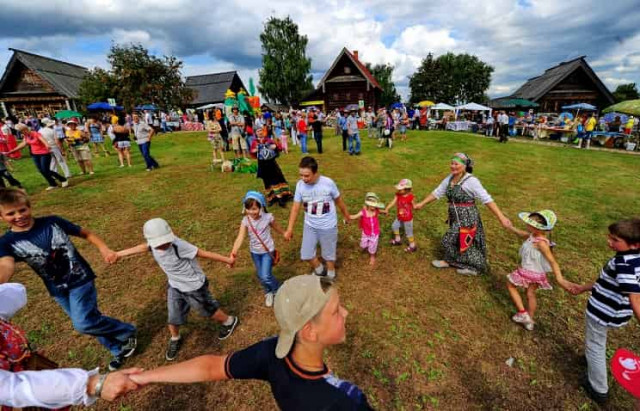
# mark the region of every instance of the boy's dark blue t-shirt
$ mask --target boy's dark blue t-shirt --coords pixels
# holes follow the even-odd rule
[[[277,338],[273,337],[260,342],[228,356],[225,363],[225,371],[229,379],[255,379],[269,381],[273,395],[279,407],[284,410],[372,410],[365,396],[358,387],[349,382],[338,379],[326,368],[319,372],[312,372],[306,371],[297,366],[289,356],[282,359],[277,358],[275,354]]]
[[[20,232],[7,231],[0,239],[0,257],[12,256],[15,261],[24,261],[42,278],[51,296],[58,296],[68,290],[84,284],[94,279],[95,275],[90,266],[78,252],[71,241],[68,235],[79,236],[81,231],[80,227],[58,216],[37,217],[31,230]]]

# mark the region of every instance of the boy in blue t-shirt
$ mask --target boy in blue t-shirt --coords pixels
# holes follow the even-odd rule
[[[586,315],[585,354],[587,362],[587,380],[584,384],[585,390],[594,401],[601,404],[607,401],[608,397],[607,368],[606,347],[608,330],[622,327],[627,324],[633,315],[640,321],[640,218],[617,221],[609,226],[608,246],[617,253],[608,261],[602,269],[599,278],[593,283],[577,287],[576,294],[588,291],[592,292],[587,305]]]
[[[97,337],[98,341],[110,351],[114,357],[109,366],[110,371],[120,368],[125,358],[133,354],[137,345],[136,328],[132,325],[103,315],[99,310],[97,304],[97,293],[94,282],[95,275],[89,264],[78,252],[68,236],[82,237],[97,247],[106,262],[115,262],[117,256],[100,238],[91,232],[57,216],[33,218],[29,198],[22,190],[5,188],[0,190],[0,216],[9,226],[9,231],[0,238],[0,284],[10,280],[15,271],[15,262],[26,262],[42,279],[49,293],[70,317],[74,327],[80,333]]]

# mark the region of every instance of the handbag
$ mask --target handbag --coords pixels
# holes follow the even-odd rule
[[[270,255],[272,259],[272,266],[277,266],[281,259],[280,252],[276,249],[275,248],[273,252],[270,252],[268,248],[261,238],[260,236],[251,223],[251,218],[247,216],[247,220],[250,228],[263,247]]]
[[[477,233],[477,224],[470,227],[463,227],[461,224],[455,203],[456,202],[451,202],[454,210],[459,227],[459,249],[461,254],[471,247]],[[462,184],[466,178],[458,184],[458,186]]]

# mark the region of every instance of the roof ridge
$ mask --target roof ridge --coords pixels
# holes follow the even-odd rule
[[[237,70],[232,70],[228,71],[214,73],[202,74],[198,75],[186,76],[187,80],[189,78],[202,77],[214,75],[226,74],[231,73],[237,73]]]
[[[65,64],[71,66],[77,67],[85,70],[89,70],[86,67],[71,63],[53,58],[40,55],[22,50],[9,47],[8,49],[14,52],[15,53],[20,53],[29,55],[52,61],[59,63]]]
[[[545,73],[549,71],[560,67],[561,66],[569,64],[580,60],[584,60],[587,56],[585,55],[581,55],[583,56],[580,56],[570,60],[561,62],[556,65],[545,70]]]

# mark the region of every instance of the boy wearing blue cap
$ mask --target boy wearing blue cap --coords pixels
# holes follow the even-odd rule
[[[145,223],[143,229],[144,236],[147,241],[134,247],[117,252],[118,258],[147,252],[151,252],[155,260],[168,277],[167,297],[168,313],[168,326],[171,336],[165,359],[170,361],[175,359],[182,343],[179,327],[186,322],[187,315],[192,308],[201,315],[212,319],[222,325],[218,338],[222,340],[226,339],[232,334],[239,322],[237,316],[230,316],[220,309],[218,301],[214,299],[210,293],[208,280],[198,262],[197,257],[205,258],[233,265],[234,261],[233,257],[226,257],[219,254],[203,250],[175,236],[167,222],[160,218],[154,218]]]
[[[277,264],[278,255],[271,232],[271,228],[284,237],[284,231],[278,224],[271,213],[267,213],[266,200],[263,194],[255,191],[250,191],[243,197],[244,214],[240,227],[230,258],[235,259],[239,250],[248,232],[250,243],[250,253],[256,268],[256,272],[265,293],[265,303],[266,307],[272,307],[276,292],[280,286],[279,282],[275,278],[271,272],[275,260]]]

